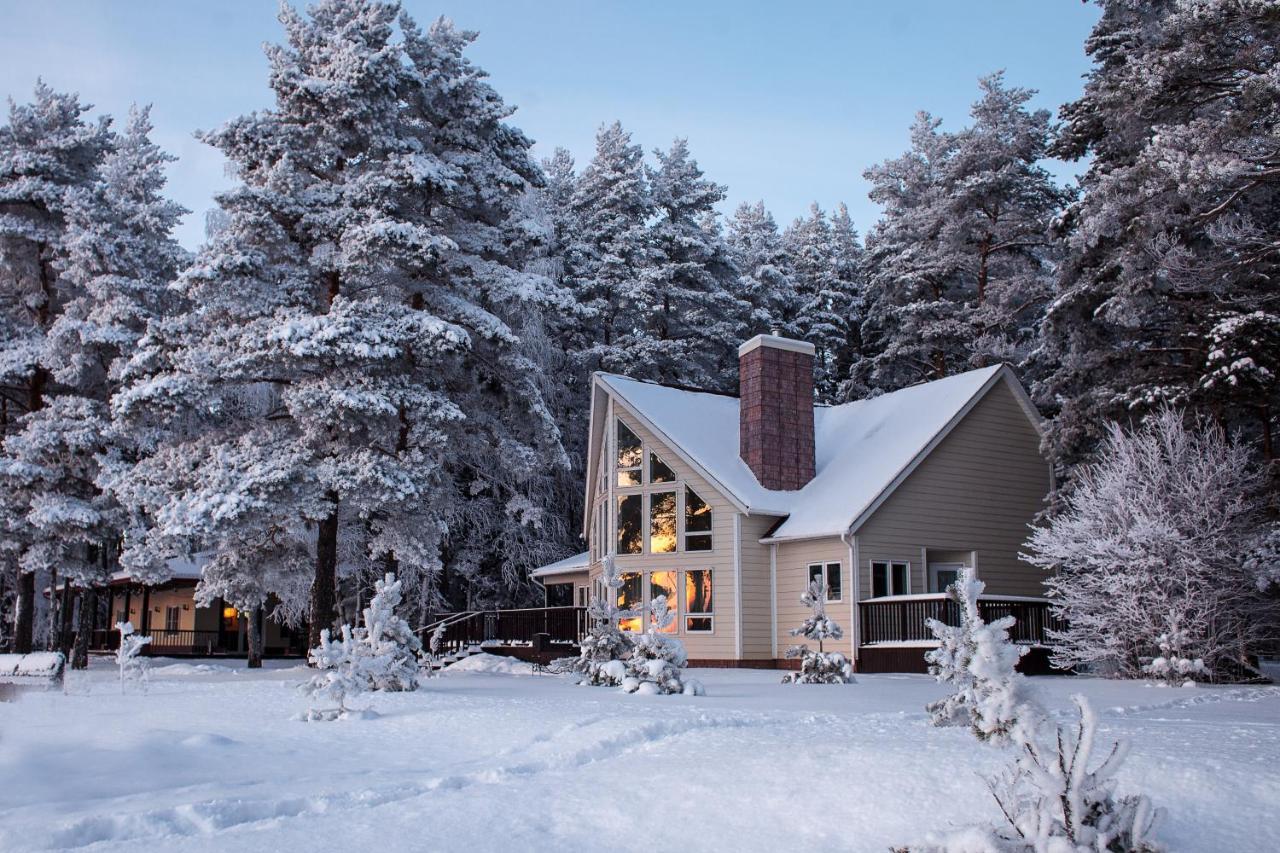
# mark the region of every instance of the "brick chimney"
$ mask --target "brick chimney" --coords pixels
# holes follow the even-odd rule
[[[815,475],[815,448],[813,376],[815,347],[810,343],[762,333],[739,346],[740,418],[740,454],[765,489],[796,490],[808,483]]]

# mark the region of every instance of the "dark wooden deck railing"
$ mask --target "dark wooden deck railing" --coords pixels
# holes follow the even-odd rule
[[[960,625],[960,607],[944,594],[929,594],[869,599],[859,603],[860,644],[926,642],[936,639],[925,623],[927,619],[934,619],[949,625]],[[1010,632],[1011,639],[1018,644],[1050,645],[1049,630],[1063,630],[1065,622],[1053,615],[1045,599],[1002,596],[989,596],[979,598],[978,609],[984,620],[989,622],[1004,616],[1013,616],[1016,621]]]
[[[573,606],[557,607],[477,611],[439,615],[420,632],[424,646],[428,645],[436,626],[443,623],[445,628],[441,638],[440,652],[444,654],[451,654],[464,647],[490,642],[505,644],[519,644],[532,643],[536,634],[546,634],[552,642],[578,644],[589,627],[586,608]]]
[[[144,634],[151,637],[151,642],[144,648],[143,653],[149,655],[177,654],[182,655],[213,655],[234,650],[235,635],[223,636],[218,630],[181,630],[151,629]],[[120,637],[117,629],[98,629],[93,632],[90,642],[90,649],[97,651],[113,651],[119,647]],[[225,648],[224,643],[233,643],[233,648]]]

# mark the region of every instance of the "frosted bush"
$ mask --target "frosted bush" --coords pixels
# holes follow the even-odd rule
[[[853,682],[852,665],[843,653],[835,652],[827,653],[823,648],[824,640],[840,640],[843,636],[843,628],[825,613],[826,588],[824,583],[813,581],[801,596],[801,602],[810,609],[810,614],[801,626],[790,631],[791,636],[801,636],[818,643],[818,650],[813,650],[806,644],[792,645],[786,652],[787,659],[800,659],[800,670],[783,676],[783,683],[810,684],[820,683],[831,684]]]
[[[120,634],[120,645],[117,651],[116,659],[119,669],[119,677],[122,693],[131,686],[145,692],[149,677],[149,661],[140,654],[145,646],[150,643],[152,637],[138,635],[130,621],[116,623],[116,627]]]
[[[623,583],[613,559],[610,555],[602,563],[602,582],[606,591],[604,597],[593,596],[588,612],[592,625],[581,642],[580,655],[571,670],[578,675],[578,684],[596,686],[620,686],[626,674],[626,668],[622,661],[629,656],[634,645],[632,638],[618,628],[619,620],[634,617],[634,612],[617,609],[616,605],[617,593]]]
[[[405,620],[396,615],[395,610],[401,601],[401,582],[388,572],[383,579],[376,582],[375,593],[368,607],[363,611],[364,627],[356,636],[356,652],[362,675],[368,680],[368,690],[411,691],[418,688],[420,641]]]
[[[343,625],[338,639],[332,639],[330,629],[321,631],[320,645],[309,652],[308,662],[319,671],[302,686],[303,691],[312,699],[312,707],[302,717],[307,720],[328,721],[347,717],[351,712],[346,703],[348,699],[366,692],[370,682],[360,670],[356,649],[357,644],[350,625]]]
[[[930,672],[938,682],[951,686],[951,694],[926,706],[933,726],[968,725],[978,739],[1002,745],[1018,738],[1017,726],[1035,726],[1042,712],[1030,696],[1025,676],[1017,672],[1016,665],[1027,649],[1011,642],[1007,632],[1017,621],[1010,615],[986,624],[979,611],[977,602],[986,585],[976,578],[973,568],[966,568],[947,591],[960,610],[960,626],[951,626],[930,618],[926,623],[940,643],[939,647],[925,654]]]

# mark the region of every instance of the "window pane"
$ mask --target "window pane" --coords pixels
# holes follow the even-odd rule
[[[712,529],[712,517],[711,508],[690,488],[686,487],[685,502],[685,532],[704,532],[709,533]]]
[[[826,567],[826,576],[827,600],[832,601],[836,601],[841,600],[842,596],[841,583],[841,563],[828,563]]]
[[[657,455],[651,451],[650,454],[650,483],[667,483],[676,481],[675,475],[671,468],[664,463]]]
[[[823,579],[822,574],[823,568],[821,564],[810,564],[808,567],[808,583],[811,584],[816,582],[821,583]]]
[[[713,613],[713,605],[712,572],[708,570],[690,570],[685,572],[685,607],[687,613]]]
[[[617,540],[617,554],[638,554],[642,552],[642,497],[638,494],[622,496],[618,498]]]
[[[633,469],[618,470],[618,487],[628,487],[641,485],[641,471],[638,467]]]
[[[691,633],[708,632],[712,632],[712,617],[706,616],[702,617],[688,617],[686,620],[686,632]]]
[[[712,551],[712,537],[708,534],[698,534],[696,535],[687,535],[685,538],[686,551],[694,552],[701,551]]]
[[[574,601],[574,585],[571,583],[557,583],[546,585],[546,606],[553,607],[571,606]]]
[[[873,586],[872,597],[882,597],[889,594],[888,587],[888,566],[884,563],[872,563],[872,580]]]
[[[641,463],[642,448],[640,438],[621,421],[617,420],[617,468],[624,468],[639,467]]]
[[[678,628],[678,601],[675,571],[660,571],[650,573],[650,601],[651,605],[659,596],[665,596],[667,609],[670,614],[674,617],[665,629],[661,629],[661,633],[675,633]],[[651,621],[657,621],[653,619],[651,614]]]
[[[642,579],[640,573],[622,573],[621,578],[623,584],[618,590],[617,605],[620,610],[631,611],[638,614],[642,606]],[[641,631],[641,620],[639,615],[619,619],[619,629],[629,631]]]
[[[892,567],[893,571],[893,595],[899,595],[906,594],[907,586],[907,576],[908,566],[904,563],[894,563]]]
[[[650,553],[671,553],[676,551],[676,492],[658,492],[650,495]]]

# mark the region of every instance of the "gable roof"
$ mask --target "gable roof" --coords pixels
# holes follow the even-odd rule
[[[1007,383],[1035,428],[1040,431],[1039,417],[1010,368],[1000,365],[971,371],[864,400],[831,407],[815,406],[816,476],[800,490],[786,491],[764,489],[739,454],[739,401],[735,397],[673,388],[610,374],[595,375],[616,400],[744,512],[787,517],[768,537],[769,541],[841,535],[857,528],[987,392],[1001,380]]]

